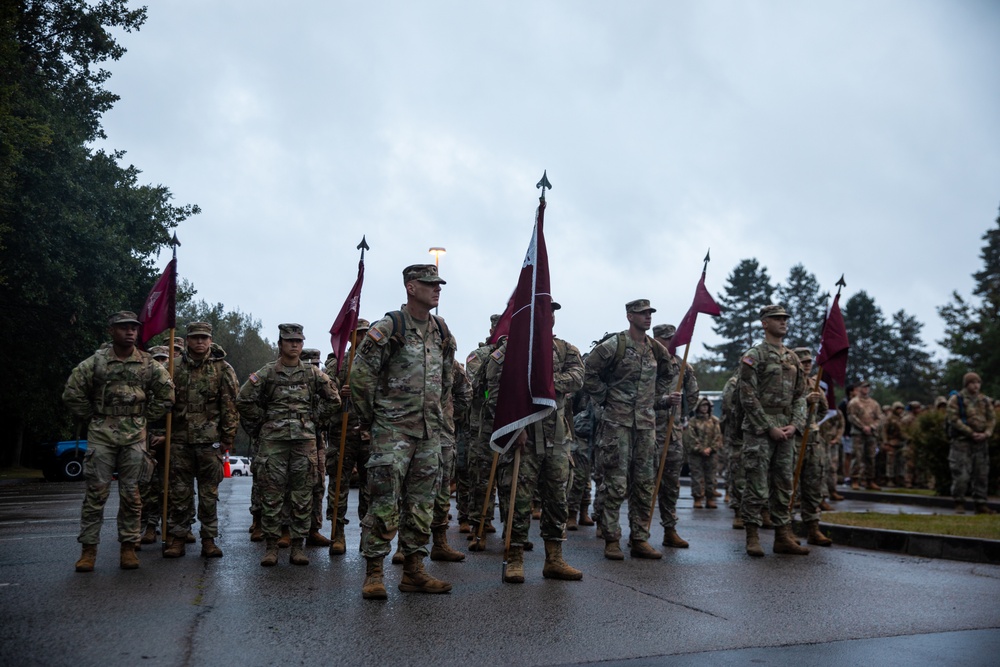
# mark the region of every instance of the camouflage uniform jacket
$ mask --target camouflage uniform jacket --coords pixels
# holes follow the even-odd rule
[[[638,344],[624,331],[610,337],[596,346],[585,361],[584,387],[601,413],[601,420],[620,426],[642,430],[652,430],[657,426],[654,405],[656,399],[658,379],[669,374],[669,354],[659,343],[647,336],[644,341]],[[618,343],[618,337],[623,337],[625,344],[624,354],[618,363],[614,364]]]
[[[902,416],[899,416],[892,412],[885,421],[885,440],[888,445],[895,447],[900,445],[904,439]]]
[[[495,344],[483,343],[466,358],[466,375],[470,382],[472,396],[469,413],[469,432],[474,436],[483,433],[483,413],[486,396],[484,365],[492,352],[497,348]],[[486,427],[491,428],[492,422]]]
[[[296,366],[286,366],[278,360],[269,363],[251,375],[240,389],[237,399],[237,405],[241,418],[249,426],[252,436],[268,440],[313,440],[317,438],[317,434],[336,414],[341,402],[339,394],[329,376],[311,364],[300,361]]]
[[[442,329],[433,316],[422,326],[403,308],[403,331],[393,334],[393,320],[387,316],[371,326],[356,354],[350,380],[351,393],[363,428],[369,425],[397,431],[416,438],[438,437],[445,428],[444,399],[452,392],[455,343],[453,336],[444,337]]]
[[[66,384],[62,398],[72,415],[79,420],[89,422],[87,438],[95,444],[128,445],[145,441],[147,422],[153,422],[165,416],[174,402],[174,389],[168,371],[145,352],[135,348],[126,360],[118,360],[110,346],[100,350],[74,368]]]
[[[720,425],[726,443],[731,447],[741,447],[743,439],[742,426],[743,421],[742,406],[738,398],[738,388],[739,378],[738,374],[734,374],[725,384],[722,396],[722,403]]]
[[[950,425],[955,437],[961,439],[971,440],[973,433],[984,433],[988,438],[992,436],[995,425],[995,413],[991,399],[980,392],[975,395],[970,394],[967,389],[963,390],[949,399],[946,414],[946,423]],[[960,395],[964,404],[965,418],[963,422],[959,404]]]
[[[882,420],[882,413],[881,406],[871,397],[865,398],[857,396],[849,401],[847,408],[847,419],[854,428],[862,435],[864,426],[870,427],[872,436],[876,436]]]
[[[193,360],[185,353],[175,366],[174,377],[176,400],[173,412],[173,441],[182,444],[209,443],[221,442],[223,449],[230,449],[234,442],[239,420],[236,402],[239,385],[233,368],[225,359],[225,351],[213,342],[208,357],[201,361]]]
[[[682,361],[679,357],[666,353],[660,365],[662,372],[658,375],[656,384],[655,421],[657,431],[665,435],[671,412],[668,396],[677,389],[677,382]],[[699,400],[700,391],[696,375],[691,366],[686,365],[683,383],[681,387],[682,401],[681,405],[674,408],[674,427],[671,438],[674,443],[681,438],[681,421],[692,413]]]
[[[844,433],[844,419],[843,415],[839,410],[835,410],[833,414],[828,418],[822,421],[818,426],[821,439],[825,444],[835,444],[840,441]]]
[[[447,397],[444,409],[445,426],[448,431],[453,434],[467,426],[468,420],[469,408],[472,398],[472,386],[462,366],[457,360],[453,360],[453,379],[452,390]]]
[[[349,433],[360,433],[360,423],[354,403],[349,400],[340,404],[337,413],[331,421],[330,428],[335,430],[331,442],[335,440],[339,443],[340,432],[344,409],[348,416],[347,425]],[[347,381],[348,364],[353,365],[354,348],[350,348],[346,353],[344,361],[338,370],[335,357],[328,358],[325,364],[325,371],[338,391]]]
[[[685,437],[685,444],[688,455],[701,455],[705,448],[711,449],[713,454],[721,449],[723,443],[719,419],[710,413],[706,416],[698,413],[688,423],[688,430],[690,437]]]
[[[743,354],[740,365],[739,396],[744,415],[743,431],[759,436],[765,435],[770,428],[794,425],[799,434],[803,433],[806,422],[806,398],[805,375],[796,354],[783,345],[775,346],[763,341]]]

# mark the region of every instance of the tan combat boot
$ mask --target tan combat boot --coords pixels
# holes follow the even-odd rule
[[[266,541],[266,548],[264,557],[260,562],[261,566],[269,567],[277,565],[279,553],[279,548],[276,539],[268,538]]]
[[[196,543],[196,539],[191,530],[188,530],[184,538],[185,544],[191,544]]]
[[[201,556],[207,558],[220,558],[224,555],[221,549],[216,544],[214,538],[202,538]]]
[[[734,517],[732,525],[732,528],[740,530],[744,529],[744,523],[742,518],[738,509],[734,510]]]
[[[304,550],[303,545],[304,540],[301,538],[291,540],[290,545],[290,554],[289,559],[291,564],[304,566],[309,564],[309,560]]]
[[[746,553],[753,557],[762,557],[765,555],[759,541],[759,527],[756,525],[747,523],[745,524],[746,538]]]
[[[252,526],[252,530],[250,538],[251,542],[261,542],[265,540],[265,537],[262,524],[258,514]]]
[[[438,594],[451,592],[452,584],[437,579],[426,573],[423,563],[423,556],[418,552],[405,557],[403,576],[398,586],[400,592],[417,592]]]
[[[792,534],[790,525],[775,526],[775,536],[772,551],[776,554],[803,555],[808,555],[810,550],[808,548],[800,546]]]
[[[334,536],[329,548],[329,554],[332,556],[346,554],[346,540],[344,526],[342,523],[338,522],[336,527]]]
[[[595,525],[595,521],[591,517],[586,509],[582,509],[580,513],[578,523],[581,526],[591,526]]]
[[[469,550],[474,552],[485,551],[486,547],[487,540],[487,536],[485,532],[481,539],[476,538],[475,534],[470,535],[471,542],[469,545]]]
[[[186,552],[186,541],[185,537],[178,537],[171,534],[168,539],[167,547],[163,550],[162,555],[165,558],[178,558],[184,556]]]
[[[562,542],[559,540],[545,540],[545,553],[546,551],[545,562],[543,568],[543,577],[552,579],[576,581],[582,579],[583,572],[567,564],[563,558],[562,551]]]
[[[362,598],[369,599],[383,600],[387,599],[387,593],[383,579],[383,557],[375,557],[373,558],[367,558],[366,575],[362,588]]]
[[[618,540],[606,540],[606,543],[604,553],[605,558],[612,560],[624,560],[624,555],[620,547]]]
[[[826,499],[823,499],[819,505],[819,509],[823,511],[833,511],[834,508],[828,503]]]
[[[873,491],[880,491],[883,489],[873,480],[866,485],[866,488]]]
[[[852,480],[850,486],[851,490],[858,490],[860,489],[860,485],[857,480]]]
[[[523,547],[511,545],[503,575],[503,581],[506,583],[524,583],[525,579],[524,576]]]
[[[832,539],[829,538],[822,533],[819,528],[819,521],[816,520],[806,522],[807,532],[807,542],[810,544],[820,546],[832,546]]]
[[[278,548],[288,548],[291,543],[291,539],[290,530],[289,526],[281,526],[281,534],[277,542]]]
[[[689,543],[678,535],[674,528],[664,528],[664,535],[662,545],[674,548],[689,548]]]
[[[576,512],[571,512],[568,517],[566,525],[566,529],[570,531],[577,531],[578,529],[577,516]]]
[[[136,552],[136,543],[132,542],[122,542],[120,545],[120,568],[124,570],[131,570],[138,569],[140,564]]]
[[[97,544],[84,544],[82,547],[82,553],[75,565],[75,572],[91,572],[94,570],[97,550]]]
[[[630,554],[632,558],[649,559],[658,559],[662,558],[662,553],[656,550],[645,540],[630,540]]]
[[[772,521],[769,509],[762,509],[762,523],[760,527],[766,529],[772,529],[775,527]]]
[[[702,508],[704,507],[702,498],[700,497],[694,497],[693,507],[696,508]]]
[[[711,509],[716,509],[718,506],[713,497],[708,497],[706,500],[706,508]]]
[[[460,520],[459,525],[459,533],[466,534],[471,533],[471,526],[468,520]]]
[[[430,555],[431,560],[435,561],[458,562],[462,561],[466,558],[464,554],[454,549],[449,545],[446,534],[447,526],[440,526],[432,529],[433,537],[433,546]]]
[[[140,539],[140,544],[151,544],[155,543],[157,538],[157,534],[155,526],[148,525]]]
[[[313,527],[310,531],[305,543],[309,546],[326,547],[330,547],[332,544],[331,540],[327,538],[320,532],[319,527]]]
[[[253,533],[258,527],[260,520],[260,512],[251,512],[252,518],[252,522],[248,530],[249,533]]]
[[[405,557],[401,550],[401,546],[397,540],[397,546],[396,550],[391,559],[392,564],[397,565],[401,565],[405,563]]]

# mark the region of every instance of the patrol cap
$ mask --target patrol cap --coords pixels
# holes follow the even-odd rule
[[[202,336],[202,335],[211,337],[213,332],[213,328],[211,324],[207,322],[192,322],[187,325],[186,336]]]
[[[711,399],[707,397],[701,397],[699,401],[698,402],[697,407],[699,407],[703,404],[707,404],[710,408],[714,405]]]
[[[913,401],[909,402],[908,406],[911,411],[920,409],[923,407],[921,402],[919,401]]]
[[[639,299],[632,301],[625,304],[627,314],[628,313],[642,313],[647,311],[652,313],[656,312],[656,309],[652,308],[648,299]]]
[[[320,360],[321,356],[320,350],[313,348],[307,348],[303,349],[300,357],[301,360],[306,362],[318,364]]]
[[[370,322],[367,320],[359,317],[355,330],[360,332],[370,330]]]
[[[761,320],[771,317],[781,317],[788,318],[790,317],[784,307],[780,305],[770,304],[761,308],[759,315]]]
[[[169,348],[166,346],[153,346],[149,351],[154,359],[168,359],[170,355],[169,352]]]
[[[137,319],[137,315],[131,311],[119,311],[111,316],[109,319],[109,326],[112,326],[124,324],[130,324],[141,325],[141,322]]]
[[[184,344],[183,339],[179,338],[175,338],[174,341],[173,347],[176,352],[183,352],[185,348]]]
[[[796,354],[800,361],[812,361],[813,357],[810,348],[806,347],[797,347],[792,351]]]
[[[422,282],[429,283],[446,284],[446,281],[439,277],[436,265],[431,264],[417,264],[406,267],[403,271],[403,276],[404,284],[415,280]]]
[[[284,323],[279,325],[279,338],[282,340],[304,340],[303,329],[302,325],[295,323]]]
[[[671,324],[660,324],[653,327],[653,333],[655,338],[664,338],[662,339],[672,338],[676,332],[676,327]]]
[[[891,407],[893,411],[897,410],[898,409],[905,409],[905,407],[903,403],[899,401],[897,401],[893,403]]]
[[[935,400],[935,407],[947,406],[948,400],[943,396],[938,396]]]
[[[860,388],[867,387],[871,388],[871,384],[868,380],[863,380],[856,385],[856,387]]]

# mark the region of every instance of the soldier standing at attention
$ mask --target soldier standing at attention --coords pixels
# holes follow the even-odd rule
[[[251,428],[250,436],[259,438],[258,458],[262,507],[261,523],[266,542],[265,556],[261,561],[261,566],[275,566],[278,560],[282,507],[287,489],[291,503],[290,562],[296,565],[308,565],[309,561],[303,549],[303,543],[309,532],[312,520],[312,500],[317,464],[317,434],[334,415],[341,402],[340,397],[329,377],[316,367],[301,360],[304,338],[302,326],[294,323],[279,324],[279,358],[251,374],[239,391],[237,406],[243,422]]]
[[[622,532],[619,522],[620,507],[628,495],[629,542],[631,557],[657,559],[663,556],[648,543],[648,530],[656,473],[656,420],[654,408],[658,378],[669,373],[668,354],[661,345],[647,335],[654,310],[647,299],[638,299],[625,304],[629,329],[608,337],[593,349],[586,360],[584,386],[597,408],[602,411],[596,445],[596,463],[602,477],[594,506],[599,507],[598,526],[605,541],[604,556],[611,560],[624,560],[624,555],[619,544]]]
[[[141,524],[145,528],[140,540],[140,544],[154,544],[157,540],[157,532],[162,514],[163,477],[165,432],[165,417],[155,421],[147,423],[147,451],[156,461],[156,465],[150,478],[146,483],[140,482],[140,494],[142,503]],[[165,346],[153,346],[149,351],[155,361],[167,368],[170,352],[169,348]]]
[[[764,554],[759,542],[759,528],[762,523],[762,512],[768,504],[775,529],[773,553],[808,555],[809,549],[800,546],[791,534],[791,519],[788,507],[792,489],[795,435],[803,432],[806,421],[806,399],[805,376],[796,354],[782,344],[788,329],[788,314],[781,305],[769,305],[761,308],[760,315],[765,340],[743,354],[740,365],[739,395],[744,415],[743,463],[745,472],[745,486],[742,509],[746,533],[746,553],[761,558]]]
[[[427,574],[423,564],[431,531],[434,501],[441,479],[441,436],[445,427],[444,402],[452,390],[455,344],[445,322],[430,312],[438,305],[442,281],[434,265],[411,265],[402,271],[407,300],[402,310],[388,314],[370,328],[356,355],[350,379],[351,391],[362,429],[372,432],[371,453],[367,466],[370,501],[368,513],[362,521],[361,550],[368,564],[361,594],[367,599],[387,599],[383,578],[383,561],[397,532],[404,559],[404,572],[398,587],[403,592],[448,593],[452,585]]]
[[[234,442],[239,420],[235,404],[238,386],[234,370],[225,360],[226,352],[212,341],[212,325],[206,322],[192,322],[187,327],[186,350],[174,368],[174,381],[176,393],[171,444],[168,521],[169,542],[162,555],[166,558],[176,558],[184,555],[186,536],[195,518],[194,494],[196,479],[198,492],[198,515],[203,557],[217,558],[224,554],[215,543],[218,533],[218,486],[223,478],[223,462]]]
[[[688,548],[689,543],[678,535],[676,530],[677,518],[676,509],[680,491],[680,475],[684,462],[684,453],[682,420],[698,402],[699,390],[696,375],[689,364],[685,367],[681,393],[675,393],[682,360],[675,355],[669,354],[669,345],[676,332],[676,327],[671,324],[660,324],[653,328],[655,340],[664,348],[666,372],[658,374],[656,388],[656,467],[661,457],[671,411],[674,415],[674,424],[658,496],[658,504],[664,535],[661,545],[676,548]]]
[[[441,431],[441,468],[442,478],[434,503],[432,526],[433,546],[429,556],[435,561],[458,562],[465,560],[465,554],[456,550],[449,545],[447,535],[451,505],[451,481],[454,477],[456,466],[456,439],[458,432],[466,428],[467,417],[472,396],[472,389],[463,367],[456,359],[453,363],[453,379],[452,390],[446,398],[444,409],[445,428]]]
[[[326,474],[326,439],[329,431],[322,427],[317,433],[316,443],[317,449],[317,462],[312,503],[312,518],[309,533],[305,542],[307,546],[322,547],[332,547],[332,542],[321,533],[324,519],[323,499],[325,490]],[[305,348],[302,353],[302,361],[312,365],[316,368],[320,369],[321,354],[320,350],[313,348]],[[333,375],[328,377],[335,382]]]
[[[147,353],[135,347],[140,325],[134,312],[121,311],[111,316],[109,322],[112,344],[100,350],[74,368],[67,382],[62,398],[69,411],[77,420],[87,422],[88,450],[84,466],[86,488],[81,514],[81,527],[78,540],[82,545],[82,554],[75,566],[77,572],[93,572],[103,519],[103,509],[109,495],[113,474],[117,469],[119,494],[118,533],[120,545],[120,565],[122,569],[135,569],[140,566],[135,551],[139,544],[141,531],[141,502],[138,483],[152,471],[145,449],[147,423],[164,417],[174,402],[174,390],[169,373]]]
[[[963,390],[951,396],[947,406],[946,421],[950,435],[949,463],[952,476],[952,495],[956,505],[956,511],[964,512],[965,496],[971,482],[971,493],[977,514],[995,514],[987,505],[987,487],[989,472],[989,441],[995,428],[995,414],[991,399],[981,393],[981,377],[973,371],[963,376]]]
[[[485,533],[495,532],[492,523],[495,494],[495,487],[487,489],[493,456],[489,444],[492,431],[492,421],[483,419],[484,406],[487,400],[485,374],[489,356],[496,350],[501,341],[489,344],[501,315],[495,314],[490,317],[490,336],[466,358],[466,372],[472,391],[466,452],[466,470],[468,494],[466,502],[468,513],[466,526],[460,526],[460,532],[469,532],[468,539],[473,540],[481,519],[484,505],[488,505],[484,529]],[[473,542],[470,548],[485,549],[485,534],[483,542]],[[490,495],[487,504],[487,491]]]
[[[823,501],[823,493],[826,482],[826,466],[828,462],[828,453],[825,445],[822,441],[817,424],[817,417],[822,417],[828,411],[828,404],[824,393],[811,391],[810,387],[814,386],[814,378],[810,378],[813,362],[811,350],[807,347],[800,347],[793,350],[799,359],[806,380],[807,400],[807,415],[809,426],[809,440],[806,446],[799,484],[802,520],[807,530],[807,540],[809,544],[821,546],[832,546],[832,540],[824,535],[819,528],[820,513]],[[796,436],[796,452],[800,451],[801,437]]]
[[[724,439],[724,446],[729,449],[727,483],[729,506],[734,512],[733,529],[743,530],[744,526],[741,514],[741,506],[745,485],[745,476],[742,457],[743,435],[742,427],[743,421],[742,405],[739,400],[739,374],[738,370],[728,379],[724,387],[722,398],[722,416],[720,423]]]
[[[851,488],[857,491],[862,483],[866,488],[877,491],[882,489],[875,483],[875,461],[879,427],[883,417],[881,407],[869,394],[871,386],[867,380],[857,385],[857,393],[847,405],[847,420],[852,426],[852,437],[853,459],[851,471]]]
[[[688,424],[689,438],[686,444],[691,480],[691,489],[695,508],[701,508],[703,498],[708,509],[718,508],[711,493],[716,485],[716,455],[723,445],[719,420],[712,413],[712,401],[703,397],[697,404],[695,414]]]

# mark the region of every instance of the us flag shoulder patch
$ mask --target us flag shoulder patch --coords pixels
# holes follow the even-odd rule
[[[376,342],[380,342],[384,338],[384,334],[376,328],[370,328],[367,335]]]
[[[749,366],[753,367],[755,363],[754,359],[748,356],[744,356],[741,361]]]
[[[260,379],[258,375],[255,373],[251,373],[249,376],[249,381],[255,385],[259,383]]]

